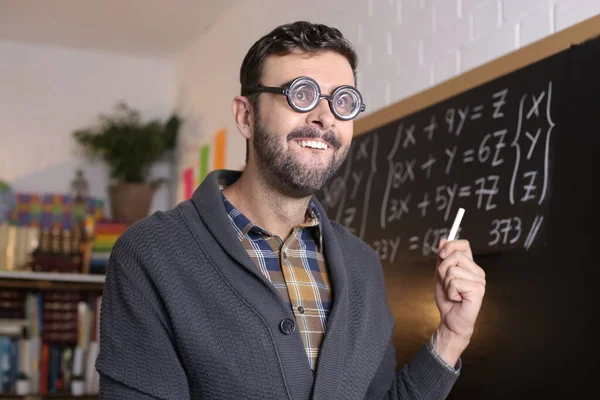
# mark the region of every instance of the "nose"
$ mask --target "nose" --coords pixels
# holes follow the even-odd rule
[[[308,124],[319,128],[324,131],[328,130],[334,125],[335,121],[335,117],[330,110],[328,101],[324,98],[321,98],[316,107],[312,111],[308,113]]]

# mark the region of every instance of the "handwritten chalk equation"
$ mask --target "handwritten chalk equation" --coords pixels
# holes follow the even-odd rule
[[[548,198],[552,133],[555,126],[552,117],[552,81],[525,92],[513,93],[507,88],[491,91],[480,102],[444,108],[438,107],[430,114],[382,127],[355,140],[342,167],[322,190],[320,200],[330,218],[342,224],[351,232],[366,240],[384,260],[393,262],[399,252],[418,252],[424,256],[436,254],[439,239],[448,234],[446,225],[459,207],[467,208],[469,216],[464,229],[477,224],[479,240],[489,248],[518,247],[530,249],[543,229],[544,213],[541,208]]]
[[[389,238],[380,238],[373,241],[371,245],[382,261],[393,263],[399,250],[409,253],[418,253],[424,256],[437,255],[441,239],[447,239],[449,234],[449,230],[446,226],[441,228],[429,228],[424,231],[423,235],[412,235],[407,237],[397,236]],[[491,238],[488,244],[491,247],[498,245],[514,244],[521,240],[525,248],[529,249],[535,239],[544,219],[542,215],[536,215],[527,228],[520,217],[508,217],[500,219],[492,219],[489,234]],[[459,226],[456,239],[461,239],[460,234],[463,228]]]

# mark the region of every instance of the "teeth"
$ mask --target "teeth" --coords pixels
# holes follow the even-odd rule
[[[325,143],[312,140],[309,141],[303,140],[298,143],[303,147],[307,147],[326,150],[329,146]]]

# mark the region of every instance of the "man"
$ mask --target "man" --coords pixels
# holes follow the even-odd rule
[[[484,294],[485,277],[481,268],[474,263],[468,242],[459,240],[441,244],[435,296],[442,320],[436,333],[409,364],[397,370],[392,340],[393,318],[386,301],[381,263],[372,249],[340,225],[329,220],[313,196],[342,163],[352,140],[354,118],[364,109],[360,93],[355,88],[356,54],[337,29],[300,22],[278,27],[253,45],[241,66],[241,95],[233,99],[232,110],[238,129],[247,141],[247,164],[243,173],[220,171],[212,172],[194,193],[193,198],[164,213],[157,213],[131,227],[115,244],[108,269],[101,316],[101,350],[97,362],[103,399],[437,399],[446,398],[460,371],[460,356],[469,342]]]

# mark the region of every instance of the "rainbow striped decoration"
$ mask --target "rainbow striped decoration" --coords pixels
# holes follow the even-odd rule
[[[214,135],[211,143],[200,146],[198,153],[198,162],[197,166],[192,166],[185,169],[182,173],[182,181],[184,200],[191,198],[194,190],[212,170],[222,169],[225,168],[226,129],[221,129]],[[211,166],[211,157],[212,159],[212,169]]]
[[[108,263],[113,246],[121,234],[126,231],[127,225],[120,222],[104,220],[106,221],[101,221],[96,224],[94,238],[91,249],[90,266],[90,273],[105,273],[106,267]]]

